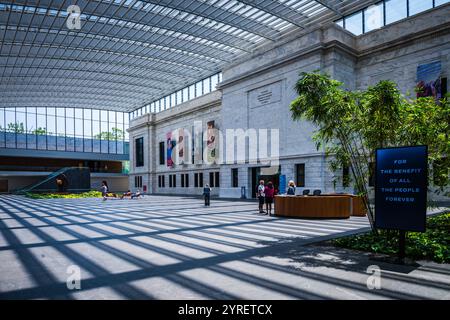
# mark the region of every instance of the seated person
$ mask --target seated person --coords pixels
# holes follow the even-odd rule
[[[129,197],[131,199],[136,198],[140,198],[142,195],[139,189],[137,189],[136,193],[133,193],[129,190],[122,195],[121,198],[122,200],[125,197]]]
[[[140,198],[141,196],[141,194],[138,188],[136,192],[137,193],[131,194],[131,199],[136,198]]]
[[[119,198],[123,199],[125,197],[131,197],[132,195],[131,191],[129,189],[127,192],[123,193],[121,197]]]

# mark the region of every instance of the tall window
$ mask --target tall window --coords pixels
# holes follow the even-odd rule
[[[199,187],[203,187],[204,183],[202,182],[204,181],[203,178],[203,172],[200,172],[199,175],[199,179],[198,177],[199,181]]]
[[[142,186],[142,176],[135,176],[135,188],[141,188]]]
[[[305,164],[303,163],[301,164],[296,164],[296,183],[297,187],[305,187]]]
[[[218,172],[215,172],[215,179],[214,183],[215,187],[220,187],[220,172],[216,171]]]
[[[144,162],[143,137],[135,139],[135,163],[136,167],[140,167],[144,166]]]
[[[214,172],[210,172],[209,175],[209,185],[212,189],[214,186]]]
[[[199,172],[201,173],[194,173],[194,187],[203,187],[203,173]]]
[[[231,169],[232,188],[233,187],[235,188],[238,187],[238,168],[235,168]]]
[[[185,173],[187,174],[181,174],[181,187],[185,187],[188,188],[189,186],[189,174]]]
[[[171,174],[173,175],[169,175],[169,187],[171,188],[175,188],[176,186],[176,174]]]
[[[159,175],[158,178],[158,187],[161,188],[165,188],[165,176],[163,175]]]
[[[165,142],[163,141],[159,143],[159,163],[160,165],[164,165],[165,163]]]
[[[216,172],[210,172],[209,175],[209,184],[211,188],[216,187],[220,187],[220,183],[219,178],[220,175],[218,171]]]

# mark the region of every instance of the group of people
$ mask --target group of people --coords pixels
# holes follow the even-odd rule
[[[264,180],[260,180],[258,185],[256,189],[256,197],[258,198],[259,202],[259,212],[263,214],[268,214],[270,217],[271,213],[272,207],[274,197],[276,193],[275,190],[273,183],[269,181],[266,186]],[[264,204],[266,205],[266,211],[263,210]]]
[[[271,215],[272,213],[272,205],[274,200],[274,196],[278,193],[273,184],[272,181],[269,181],[266,186],[264,180],[260,180],[259,184],[256,189],[256,196],[259,201],[259,213]],[[108,192],[108,186],[107,181],[103,180],[101,188],[102,196],[104,201],[110,197],[123,199],[126,197],[131,199],[136,198],[140,198],[142,195],[138,188],[134,194],[129,190],[121,195],[119,197],[117,194]],[[208,183],[203,189],[203,194],[205,206],[210,206],[211,193],[211,189]],[[293,180],[290,180],[288,184],[287,195],[295,195],[295,185]],[[264,203],[266,206],[266,211],[264,211]]]
[[[256,196],[259,201],[259,213],[271,215],[272,213],[272,205],[274,200],[274,196],[278,193],[273,184],[272,181],[269,181],[266,186],[264,180],[259,180],[259,184],[256,188]],[[288,184],[287,195],[295,195],[295,184],[293,180],[290,180]],[[266,206],[266,211],[264,211],[264,203]]]
[[[256,196],[259,201],[259,213],[271,215],[272,213],[272,205],[274,201],[274,196],[279,192],[273,185],[272,181],[268,181],[266,186],[264,180],[260,180],[259,184],[256,188]],[[205,203],[205,206],[210,206],[211,190],[210,186],[207,183],[203,189],[203,195]],[[286,190],[287,195],[295,195],[296,187],[294,181],[290,180],[288,184],[287,192]],[[266,206],[266,211],[264,211],[264,203]]]
[[[133,199],[134,198],[140,198],[142,195],[139,189],[134,193],[133,193],[129,190],[121,195],[120,196],[115,193],[109,193],[108,190],[109,190],[108,185],[106,180],[102,181],[101,191],[102,193],[103,201],[107,200],[109,198],[118,198],[122,199],[127,198]]]

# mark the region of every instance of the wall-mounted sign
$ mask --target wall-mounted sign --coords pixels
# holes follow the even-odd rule
[[[411,147],[401,147],[395,148],[377,149],[376,154],[376,175],[375,198],[375,227],[383,229],[394,229],[408,231],[416,231],[421,232],[425,231],[427,194],[427,146],[415,146]]]
[[[281,81],[279,81],[274,83],[249,91],[249,107],[254,108],[281,101]]]

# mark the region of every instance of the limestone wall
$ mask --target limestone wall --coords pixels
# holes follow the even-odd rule
[[[303,189],[320,189],[324,192],[352,192],[351,188],[343,188],[341,183],[333,184],[333,176],[341,173],[330,173],[323,150],[317,150],[312,138],[315,126],[305,121],[292,121],[289,106],[296,95],[294,87],[300,73],[321,70],[344,83],[345,88],[352,90],[364,88],[386,78],[397,82],[402,92],[412,91],[416,83],[416,73],[418,65],[439,60],[442,66],[442,76],[448,77],[450,66],[450,4],[440,7],[359,36],[355,36],[335,24],[331,24],[305,33],[291,34],[277,42],[258,49],[254,53],[231,64],[223,69],[223,80],[219,86],[220,90],[185,103],[172,109],[156,114],[143,116],[133,120],[130,125],[130,182],[134,182],[134,174],[142,175],[151,192],[181,194],[201,194],[201,189],[193,188],[195,172],[204,172],[205,184],[209,179],[209,171],[220,171],[220,194],[218,189],[213,192],[223,197],[241,197],[241,187],[246,187],[247,197],[252,197],[252,167],[262,166],[257,163],[227,163],[220,166],[193,165],[189,164],[169,168],[165,165],[159,165],[159,141],[165,141],[166,133],[177,128],[191,128],[194,121],[201,121],[204,129],[207,122],[213,120],[223,133],[228,129],[256,129],[277,130],[279,137],[278,163],[287,180],[296,179],[295,164],[305,163],[305,187],[297,189],[300,194]],[[145,165],[140,168],[134,168],[134,139],[140,136],[144,137],[145,153]],[[180,173],[189,173],[190,188],[180,188]],[[169,174],[177,174],[177,188],[168,188]],[[238,187],[232,188],[232,169],[238,169]],[[157,175],[166,175],[164,188],[157,188]],[[226,135],[219,145],[226,146]],[[221,156],[227,157],[227,150],[222,150]],[[268,150],[273,145],[269,141]]]

